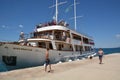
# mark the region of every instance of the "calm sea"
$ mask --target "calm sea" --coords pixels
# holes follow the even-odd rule
[[[105,55],[109,54],[120,53],[120,48],[103,48],[104,53]],[[6,66],[5,68],[5,64],[4,66],[0,61],[0,72],[4,72],[7,71]],[[95,50],[97,53],[98,49],[98,48],[96,48]]]
[[[102,48],[104,52],[105,55],[109,54],[120,53],[120,47],[118,48]],[[95,51],[98,52],[98,49],[100,48],[96,48]]]

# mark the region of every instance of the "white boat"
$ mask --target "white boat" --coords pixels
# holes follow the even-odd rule
[[[63,21],[57,21],[57,12],[56,15],[56,20],[53,20],[52,22],[45,24],[39,24],[36,26],[36,30],[29,34],[32,35],[28,38],[25,38],[25,35],[22,31],[20,35],[20,40],[17,42],[0,42],[0,62],[4,63],[6,66],[8,70],[10,70],[15,69],[28,67],[35,66],[43,65],[45,62],[45,56],[46,48],[49,48],[50,58],[51,62],[54,63],[61,61],[65,61],[69,59],[75,60],[75,59],[88,56],[92,54],[93,54],[94,43],[93,38],[77,32],[68,28],[69,25],[67,24]],[[56,4],[57,4],[57,0],[56,0]]]

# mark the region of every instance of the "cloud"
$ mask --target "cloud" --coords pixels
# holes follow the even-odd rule
[[[2,28],[6,28],[6,26],[4,25],[2,25]]]
[[[20,23],[19,28],[23,28],[23,24],[22,26]]]
[[[0,29],[3,30],[8,29],[8,26],[4,25],[2,25],[1,27],[0,25]]]
[[[120,40],[120,34],[116,34],[116,38],[119,38]]]

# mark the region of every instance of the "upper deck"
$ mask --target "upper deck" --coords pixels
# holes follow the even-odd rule
[[[75,31],[68,28],[69,26],[70,25],[65,23],[65,22],[61,22],[57,24],[53,23],[55,24],[52,23],[52,25],[42,25],[40,24],[36,26],[35,32],[42,32],[55,30],[68,31],[72,32],[70,33],[72,34],[79,35],[77,36],[82,36],[89,39],[94,39],[90,36],[85,34],[79,33]]]

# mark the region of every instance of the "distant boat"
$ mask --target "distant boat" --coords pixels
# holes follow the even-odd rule
[[[46,48],[47,48],[51,49],[49,50],[50,56],[50,60],[54,63],[61,61],[65,61],[69,59],[74,59],[83,57],[88,56],[94,53],[93,51],[94,45],[94,43],[93,38],[77,32],[68,28],[69,24],[62,20],[63,21],[58,21],[56,15],[56,19],[51,21],[48,23],[44,23],[36,25],[36,27],[35,31],[31,32],[29,38],[26,38],[24,32],[21,32],[20,34],[20,38],[18,42],[0,42],[0,62],[3,62],[6,66],[8,70],[23,68],[27,67],[43,65],[45,61],[45,54]],[[57,6],[59,5],[56,5],[56,9],[57,11]],[[57,4],[57,0],[56,0],[56,4]],[[56,10],[56,14],[57,16],[57,12]]]

